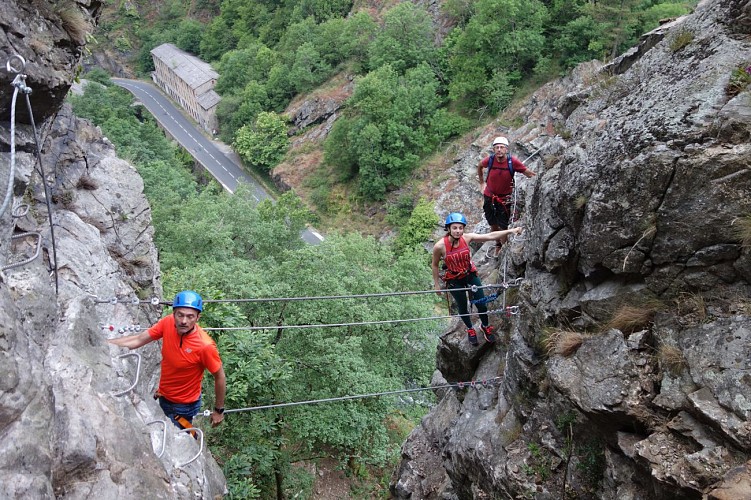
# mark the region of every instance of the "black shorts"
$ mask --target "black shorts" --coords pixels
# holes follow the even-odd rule
[[[484,195],[483,210],[487,223],[492,226],[499,226],[503,230],[508,229],[510,218],[510,211],[511,207],[502,203],[499,201],[493,201],[492,197]]]

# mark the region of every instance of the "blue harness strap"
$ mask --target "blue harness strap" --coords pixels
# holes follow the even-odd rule
[[[490,171],[493,167],[494,163],[495,154],[490,154],[488,162],[488,166],[485,180],[487,181]],[[511,154],[507,154],[507,167],[510,173],[513,181],[514,172]]]
[[[470,300],[470,303],[475,305],[480,304],[486,304],[495,300],[498,298],[498,294],[494,293],[475,300]]]

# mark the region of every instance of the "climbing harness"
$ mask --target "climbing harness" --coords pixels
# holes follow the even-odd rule
[[[59,290],[56,247],[49,190],[41,158],[41,148],[30,100],[28,95],[33,91],[25,84],[27,76],[24,72],[27,63],[21,55],[13,54],[6,63],[6,70],[10,73],[16,73],[15,77],[11,84],[14,88],[11,104],[11,120],[10,143],[11,154],[8,184],[3,202],[0,208],[0,217],[4,213],[10,203],[15,172],[16,153],[15,148],[15,113],[17,96],[19,92],[24,93],[35,142],[38,172],[40,175],[44,190],[50,227],[53,267],[55,279],[55,291],[57,296]],[[37,233],[25,233],[11,237],[38,236],[37,250],[33,258],[8,266],[2,267],[1,271],[22,265],[32,261],[38,256],[41,243],[41,235]]]

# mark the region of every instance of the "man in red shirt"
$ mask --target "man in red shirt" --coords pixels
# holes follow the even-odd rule
[[[131,349],[135,349],[154,341],[162,339],[162,350],[161,373],[159,387],[155,396],[164,412],[176,425],[182,428],[189,427],[193,417],[201,410],[201,387],[204,370],[208,370],[214,377],[215,395],[215,406],[211,416],[212,426],[217,426],[223,421],[224,405],[226,390],[226,379],[221,360],[215,342],[197,323],[202,311],[202,297],[194,291],[183,291],[177,294],[173,302],[173,314],[163,318],[148,330],[139,334],[108,340],[113,344]]]
[[[504,230],[508,228],[512,211],[511,198],[513,190],[513,177],[514,173],[520,173],[530,178],[537,174],[529,169],[517,158],[509,154],[509,140],[505,137],[500,136],[495,138],[492,145],[493,153],[480,161],[477,167],[477,173],[481,191],[484,197],[483,208],[486,219],[492,231]],[[507,241],[507,236],[503,236],[497,243],[498,248]],[[488,168],[487,177],[483,171]]]

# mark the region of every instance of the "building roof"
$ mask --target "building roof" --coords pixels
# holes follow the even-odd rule
[[[212,108],[217,105],[221,98],[214,90],[210,90],[197,97],[197,100],[200,106],[205,109],[208,110]]]
[[[196,89],[207,82],[218,78],[218,73],[212,69],[210,65],[202,60],[183,51],[174,45],[169,43],[165,43],[151,50],[151,54],[158,59],[171,68],[177,76],[188,84],[191,88]]]

